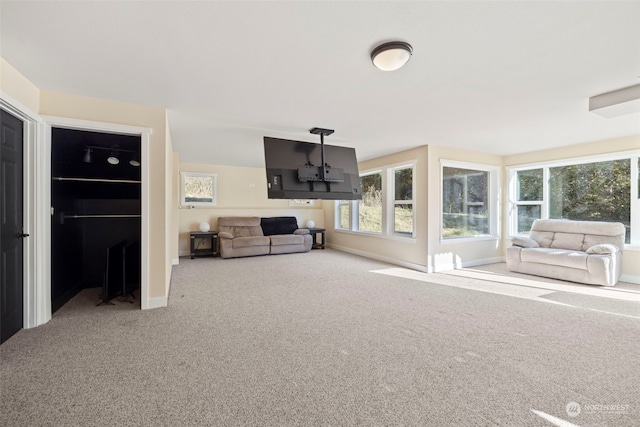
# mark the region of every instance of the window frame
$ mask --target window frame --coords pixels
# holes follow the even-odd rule
[[[362,177],[378,173],[381,174],[382,204],[381,232],[363,231],[359,230],[359,214],[360,200],[336,200],[334,203],[334,230],[340,232],[350,233],[390,239],[411,240],[415,240],[416,236],[416,190],[416,160],[409,161],[366,170],[360,172],[358,177]],[[396,233],[394,230],[394,221],[395,171],[399,169],[412,168],[412,201],[401,201],[405,204],[412,204],[412,229],[411,233]],[[340,206],[347,206],[349,214],[349,228],[345,228],[341,227]]]
[[[640,187],[640,149],[597,155],[581,156],[552,161],[540,162],[510,166],[506,167],[507,177],[507,231],[509,236],[525,235],[523,233],[517,234],[516,196],[517,176],[518,171],[543,168],[543,194],[544,202],[542,206],[541,219],[549,219],[549,178],[551,168],[621,160],[630,160],[630,185],[630,214],[631,236],[629,244],[625,244],[625,248],[640,249]]]
[[[392,166],[388,168],[389,191],[391,194],[387,201],[389,205],[387,208],[389,215],[387,215],[387,230],[389,230],[391,235],[402,237],[411,238],[415,238],[416,223],[415,206],[415,188],[416,184],[415,173],[415,162],[408,164],[404,164]],[[412,173],[411,200],[400,200],[396,199],[395,190],[396,185],[395,178],[396,170],[411,169]],[[412,216],[411,220],[412,224],[412,229],[410,233],[404,232],[397,232],[395,229],[395,206],[403,204],[410,204],[412,208]]]
[[[204,207],[209,207],[217,205],[217,174],[213,173],[194,172],[182,171],[180,173],[181,176],[180,199],[181,206]],[[213,182],[212,193],[212,202],[187,201],[186,198],[185,189],[186,179],[190,177],[208,177],[212,178]]]
[[[381,235],[383,234],[385,227],[384,221],[385,215],[385,202],[386,197],[385,192],[384,174],[382,169],[375,169],[364,173],[360,173],[359,176],[361,178],[374,175],[380,175],[382,196],[383,199],[381,204],[380,225],[380,231],[364,231],[360,230],[360,210],[362,202],[362,199],[353,201],[352,212],[352,230],[364,234]]]
[[[500,166],[440,159],[440,166],[439,217],[439,240],[440,244],[458,243],[468,241],[491,240],[500,240],[500,235],[499,221],[500,215],[500,192],[498,184],[501,175]],[[475,236],[444,237],[443,201],[444,191],[444,168],[447,167],[481,171],[487,172],[489,176],[487,202],[487,214],[489,218],[489,233]]]

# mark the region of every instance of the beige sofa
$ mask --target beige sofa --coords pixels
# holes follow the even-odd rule
[[[507,249],[507,269],[511,271],[594,285],[614,286],[620,278],[622,254],[625,238],[625,228],[623,224],[607,222],[540,219],[534,222],[528,237],[512,237],[512,246]]]
[[[298,229],[295,217],[277,217],[271,218],[249,217],[218,217],[220,254],[221,258],[230,258],[274,254],[305,252],[310,251],[312,246],[312,237],[308,229]]]

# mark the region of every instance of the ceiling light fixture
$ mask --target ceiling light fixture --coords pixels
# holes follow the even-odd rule
[[[92,149],[88,147],[86,147],[85,150],[83,160],[86,163],[90,163],[92,162],[92,158],[91,153],[92,153]]]
[[[607,118],[611,118],[640,112],[640,84],[632,86],[595,96],[589,98],[589,111]]]
[[[385,71],[391,71],[399,69],[408,62],[412,55],[413,51],[412,46],[406,42],[396,41],[385,43],[375,48],[371,53],[371,59],[374,65],[379,69]]]
[[[112,151],[108,158],[107,157],[107,162],[113,165],[118,165],[120,162],[119,158],[119,154],[115,151]]]
[[[94,153],[96,150],[109,151],[108,156],[106,159],[109,164],[114,165],[120,164],[120,159],[123,153],[131,153],[129,154],[124,154],[125,158],[130,158],[128,163],[132,166],[137,167],[141,165],[139,152],[132,150],[122,149],[117,145],[112,145],[110,148],[97,146],[91,146],[87,145],[84,150],[83,161],[86,163],[92,163],[95,158]],[[98,160],[104,160],[104,155],[102,156],[98,156]]]

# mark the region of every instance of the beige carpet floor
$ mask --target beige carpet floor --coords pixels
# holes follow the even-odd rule
[[[96,307],[98,289],[85,290],[60,309],[45,326],[21,331],[0,347],[0,426],[232,426],[549,426],[553,425],[608,426],[640,426],[640,286],[622,283],[611,290],[509,273],[499,264],[429,275],[329,249],[307,253],[237,259],[183,259],[174,267],[169,307],[141,312],[128,303]]]

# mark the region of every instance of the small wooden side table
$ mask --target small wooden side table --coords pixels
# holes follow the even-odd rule
[[[312,250],[313,249],[324,249],[325,247],[325,231],[327,231],[323,228],[308,228],[309,231],[313,238]],[[321,238],[320,242],[317,241],[317,235],[320,234]]]
[[[218,245],[218,232],[190,232],[190,258],[193,259],[197,256],[212,256],[214,257],[219,256]],[[198,249],[195,243],[196,239],[201,239],[204,241],[210,239],[211,243],[211,248]]]

